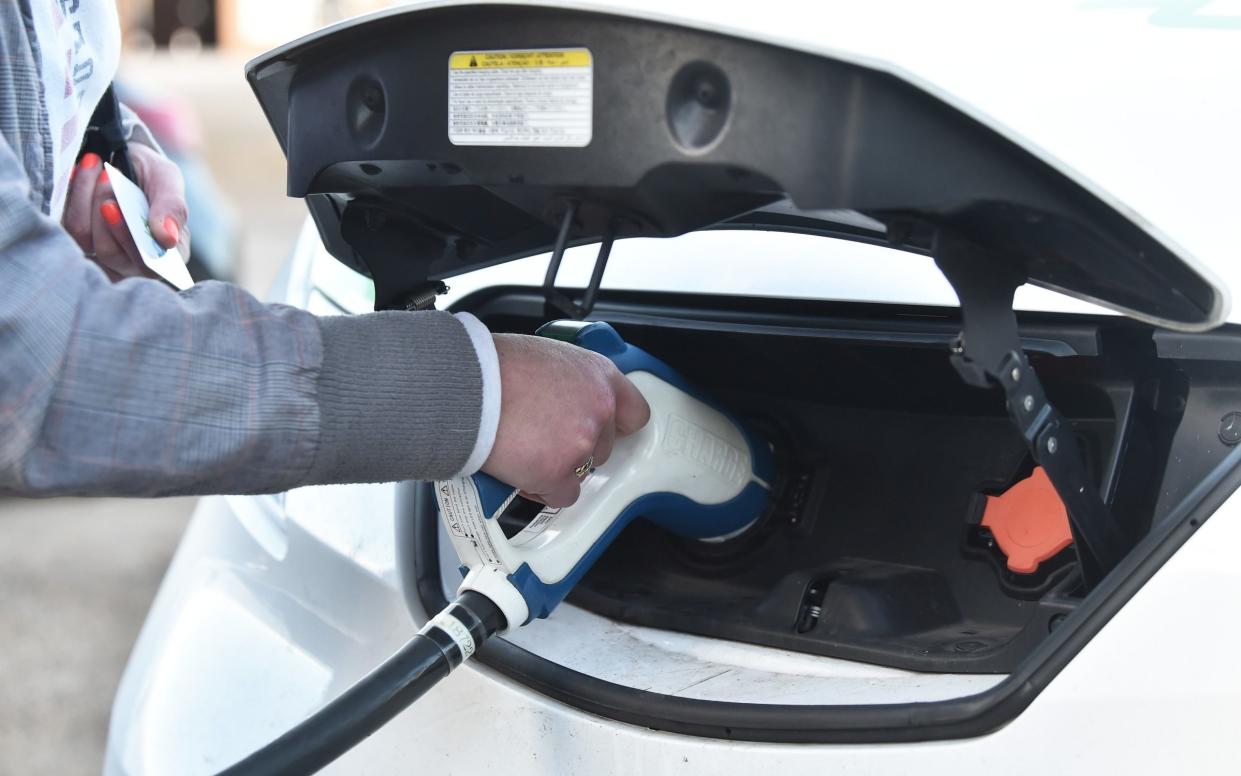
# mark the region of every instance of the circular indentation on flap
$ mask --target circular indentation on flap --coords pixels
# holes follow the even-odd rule
[[[347,121],[351,135],[358,144],[364,147],[373,146],[382,135],[386,121],[386,95],[381,83],[372,77],[363,76],[355,79],[351,84],[346,97]]]
[[[717,141],[725,130],[730,113],[732,101],[731,86],[725,73],[717,66],[708,62],[696,61],[684,65],[673,78],[668,92],[666,110],[670,131],[678,145],[690,152],[702,151]]]

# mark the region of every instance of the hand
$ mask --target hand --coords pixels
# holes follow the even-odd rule
[[[609,458],[616,437],[631,434],[647,424],[651,410],[639,391],[608,359],[596,353],[557,340],[521,335],[493,334],[499,361],[502,387],[501,413],[493,450],[482,471],[520,489],[524,495],[554,507],[568,506],[577,500],[581,486],[574,470],[592,456],[597,467]]]
[[[84,155],[73,172],[61,223],[88,257],[95,261],[113,281],[129,277],[158,277],[145,266],[120,212],[99,156],[90,152]],[[189,232],[186,227],[187,213],[182,177],[176,165],[153,149],[138,143],[129,144],[130,158],[138,183],[150,202],[149,227],[154,239],[165,248],[178,247],[184,260],[189,258]]]

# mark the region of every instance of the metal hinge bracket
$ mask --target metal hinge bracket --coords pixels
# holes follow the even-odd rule
[[[1026,282],[1026,277],[1000,258],[987,254],[972,243],[940,230],[933,249],[934,260],[956,292],[962,312],[963,330],[952,350],[950,361],[966,383],[981,387],[1000,386],[1006,397],[1008,414],[1024,438],[1034,460],[1043,467],[1067,511],[1084,584],[1089,590],[1121,560],[1128,548],[1127,537],[1103,501],[1096,485],[1092,482],[1072,426],[1049,401],[1022,348],[1012,304],[1016,288]]]

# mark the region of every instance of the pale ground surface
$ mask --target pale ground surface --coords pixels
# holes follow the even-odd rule
[[[148,501],[63,499],[44,501],[0,500],[0,773],[30,776],[100,773],[110,702],[133,641],[195,503],[193,499]],[[241,73],[245,58],[206,55],[190,60],[173,60],[166,56],[131,58],[125,76],[137,86],[174,93],[196,108],[204,130],[206,158],[240,215],[244,230],[239,280],[247,289],[261,294],[267,289],[288,252],[305,212],[302,203],[284,198],[284,159]]]

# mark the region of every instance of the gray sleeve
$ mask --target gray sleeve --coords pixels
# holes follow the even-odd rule
[[[27,495],[142,495],[272,492],[303,484],[444,477],[457,471],[467,459],[476,438],[483,391],[477,357],[461,324],[446,313],[387,313],[322,320],[292,307],[263,304],[234,286],[207,281],[179,294],[155,281],[134,278],[113,284],[84,257],[68,235],[30,202],[27,177],[6,143],[0,140],[0,493]]]

